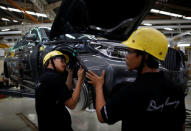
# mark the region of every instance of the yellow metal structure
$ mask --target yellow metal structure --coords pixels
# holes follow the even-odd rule
[[[8,48],[10,47],[6,44],[4,44],[0,43],[0,48]]]

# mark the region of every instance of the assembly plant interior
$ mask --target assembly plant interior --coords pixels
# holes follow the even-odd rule
[[[160,63],[159,67],[163,70],[171,72],[169,76],[173,80],[182,86],[185,94],[186,117],[185,124],[185,131],[191,131],[191,0],[153,0],[129,1],[125,2],[121,0],[117,1],[111,0],[78,0],[87,4],[87,8],[84,8],[84,5],[74,5],[74,9],[68,5],[70,0],[0,0],[0,131],[38,131],[38,123],[37,114],[35,108],[35,87],[38,80],[43,69],[43,59],[44,53],[50,49],[54,49],[61,50],[67,54],[70,60],[68,65],[74,70],[73,88],[77,82],[78,68],[83,67],[85,71],[92,70],[100,75],[102,69],[106,69],[106,74],[104,88],[105,97],[110,96],[114,85],[126,78],[132,82],[135,78],[135,74],[126,71],[125,52],[125,46],[120,42],[127,40],[130,35],[133,31],[142,27],[151,27],[156,29],[163,33],[167,38],[168,42],[168,52],[165,61]],[[71,115],[72,123],[72,127],[74,131],[121,131],[121,121],[111,125],[100,123],[97,118],[95,107],[95,92],[94,88],[91,84],[87,84],[87,80],[85,79],[80,93],[80,97],[76,106],[73,111],[68,108]],[[137,126],[139,126],[139,118],[137,118]]]

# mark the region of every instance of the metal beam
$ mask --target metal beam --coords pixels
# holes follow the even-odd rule
[[[189,24],[190,23],[191,25],[191,20],[172,20],[174,19],[170,20],[164,20],[160,19],[162,20],[145,20],[141,23],[143,24],[147,23],[154,24]]]
[[[47,5],[45,8],[46,11],[49,11],[54,9],[60,6],[62,1],[61,0],[56,2],[55,2]]]
[[[187,35],[191,35],[191,31],[188,31],[184,32],[175,36],[170,39],[169,38],[169,42],[174,41],[176,41],[183,37]]]
[[[25,33],[25,32],[30,30],[31,28],[38,27],[51,27],[52,25],[52,23],[45,23],[41,24],[26,24],[18,25],[4,26],[0,26],[0,30],[7,29],[18,30],[23,32],[21,33]]]
[[[156,2],[156,6],[157,5],[165,7],[174,9],[182,11],[186,11],[191,12],[191,8],[181,6],[170,4],[158,2]]]
[[[26,9],[27,6],[27,9],[34,9],[34,6],[30,3],[26,3],[18,1],[15,1],[17,4],[21,6],[21,7]],[[0,1],[1,4],[4,4],[8,6],[12,6],[12,4],[8,3],[3,0],[4,1]],[[26,6],[26,7],[25,8],[25,6]],[[36,10],[36,9],[35,8],[35,10]]]
[[[163,31],[161,32],[167,35],[175,34],[179,34],[183,32],[177,31]]]
[[[0,13],[1,16],[5,18],[8,18],[9,20],[17,20],[18,22],[23,22],[23,21],[28,23],[33,23],[33,21],[31,19],[22,19],[17,16],[13,12],[10,11],[7,11],[7,10],[2,10],[5,11],[6,13],[3,14],[3,13]],[[8,15],[6,13],[8,13],[9,15]],[[0,10],[1,11],[1,10]],[[9,16],[10,15],[10,16]],[[15,18],[15,19],[14,18]]]
[[[22,34],[22,32],[20,31],[7,31],[5,32],[0,32],[0,35],[9,35]]]
[[[177,29],[191,29],[191,25],[178,25],[180,26],[174,25],[168,25],[166,26],[152,26],[153,28],[160,29],[168,28]],[[143,26],[138,26],[141,27],[145,27]]]
[[[44,12],[45,7],[44,6],[44,5],[41,0],[30,0],[33,4],[40,12]]]

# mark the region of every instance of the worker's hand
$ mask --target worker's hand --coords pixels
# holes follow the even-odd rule
[[[86,76],[90,81],[87,82],[93,85],[93,86],[97,88],[98,86],[98,88],[103,86],[104,82],[105,70],[102,71],[102,75],[100,76],[99,76],[95,73],[92,71],[88,70],[88,72],[86,72]]]
[[[78,71],[78,80],[81,80],[81,82],[84,78],[84,70],[80,65],[80,69]]]
[[[73,74],[73,70],[67,67],[66,68],[66,72],[67,70],[68,74]]]

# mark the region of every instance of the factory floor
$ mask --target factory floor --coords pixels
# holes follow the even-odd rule
[[[0,97],[0,131],[36,131],[38,130],[37,123],[37,118],[35,110],[35,102],[33,98],[25,98],[7,97],[1,98],[1,94]],[[102,124],[98,122],[97,118],[96,113],[94,110],[93,112],[87,111],[70,111],[72,119],[72,128],[76,131],[121,131],[121,122],[119,122],[113,125]],[[185,103],[187,111],[189,114],[186,120],[186,127],[187,127],[185,131],[191,131],[191,79],[189,82],[190,89],[185,99]]]
[[[35,111],[35,106],[34,99],[32,98],[17,98],[7,97],[5,98],[1,98],[0,101],[0,131],[37,131],[37,117]],[[110,126],[106,124],[102,124],[98,122],[97,117],[95,112],[81,111],[70,111],[72,119],[73,126],[74,131],[120,131],[121,129],[121,122],[119,122],[114,125]]]
[[[20,98],[6,97],[0,99],[0,131],[37,131],[37,117],[35,112],[34,99],[32,98]],[[121,129],[121,122],[119,122],[113,125],[102,124],[98,122],[97,117],[95,112],[82,111],[80,112],[75,111],[71,111],[71,114],[73,123],[72,128],[73,126],[74,131],[120,131]],[[186,96],[186,105],[187,109],[191,109],[191,91],[188,93],[190,94]],[[187,128],[186,127],[186,131],[191,131],[191,127]],[[191,120],[191,118],[189,118],[189,124]]]

